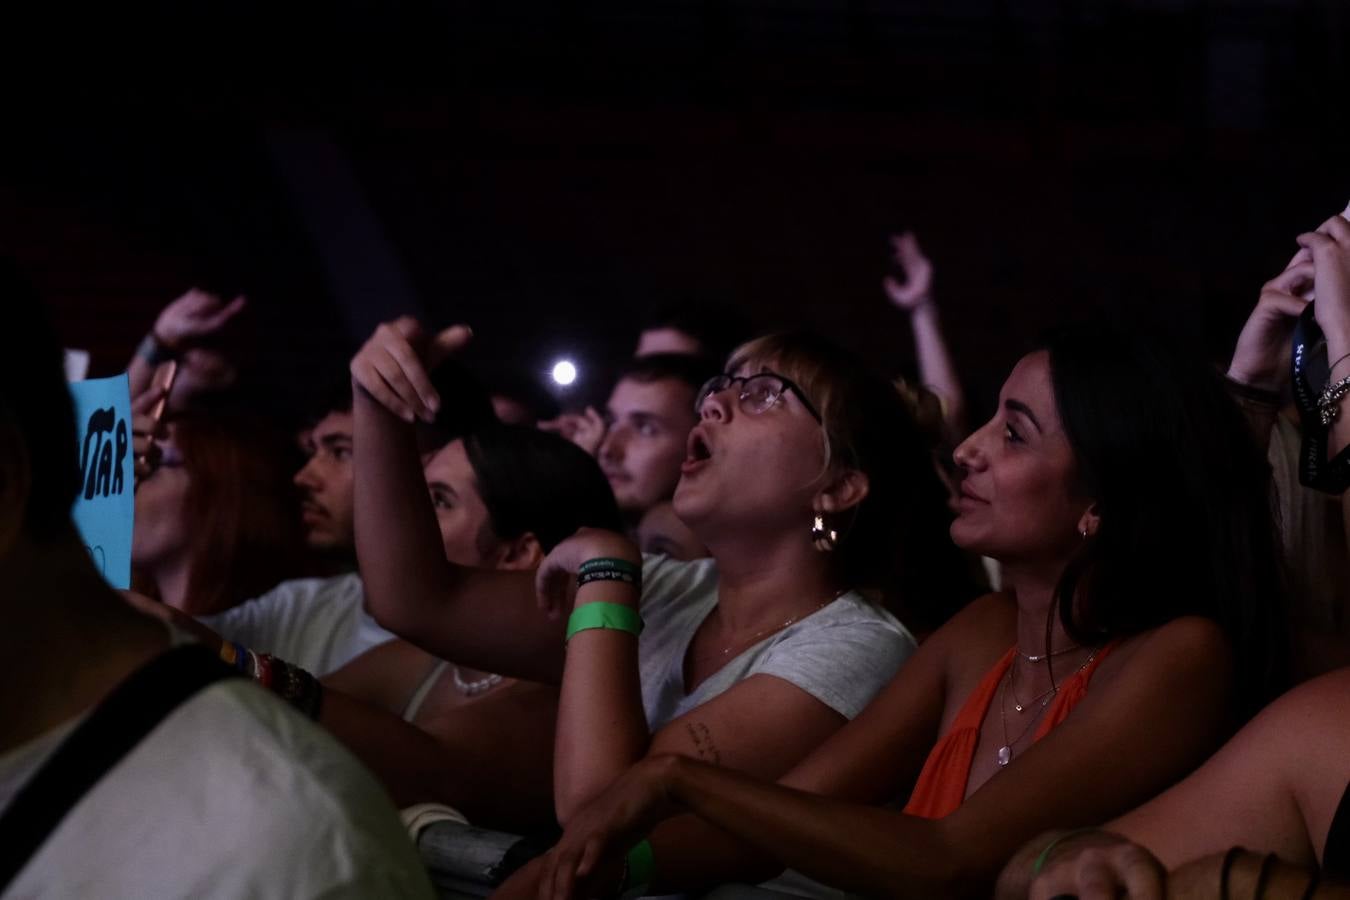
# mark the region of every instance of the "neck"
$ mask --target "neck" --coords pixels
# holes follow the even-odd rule
[[[1039,656],[1072,646],[1074,642],[1067,635],[1060,620],[1055,593],[1064,564],[1052,565],[1005,564],[1003,571],[1004,590],[1013,595],[1017,603],[1017,646],[1021,654]],[[1050,626],[1047,642],[1047,622]]]
[[[151,577],[154,582],[159,598],[164,604],[189,614],[200,614],[202,610],[190,608],[190,598],[189,594],[191,570],[190,559],[186,553],[181,556],[156,566]]]
[[[163,626],[133,611],[95,570],[83,545],[73,533],[54,542],[37,544],[21,538],[0,563],[0,596],[7,599],[6,627],[0,630],[0,703],[6,714],[0,718],[0,753],[24,742],[88,709],[121,679],[165,648],[168,638]]]
[[[754,542],[739,538],[708,546],[718,565],[718,616],[723,627],[730,631],[751,630],[762,627],[768,622],[806,614],[833,598],[840,588],[829,574],[826,555],[814,550],[804,529],[802,535],[773,542]]]

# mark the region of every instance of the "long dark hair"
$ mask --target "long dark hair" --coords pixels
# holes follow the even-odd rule
[[[840,583],[873,591],[913,631],[925,633],[935,629],[980,591],[965,555],[952,542],[948,531],[953,517],[947,505],[947,492],[938,477],[932,452],[934,438],[920,427],[905,395],[852,354],[814,333],[790,332],[750,340],[732,353],[728,372],[748,362],[765,362],[798,384],[822,414],[828,464],[856,469],[868,475],[869,492],[860,504],[829,525],[839,531],[839,543],[830,559]]]
[[[1105,326],[1080,326],[1056,331],[1044,339],[1058,412],[1077,461],[1082,491],[1094,499],[1101,524],[1066,567],[1057,588],[1057,612],[1070,637],[1083,644],[1141,632],[1183,615],[1199,615],[1217,622],[1229,636],[1234,651],[1240,707],[1251,713],[1283,687],[1287,645],[1280,605],[1285,583],[1273,510],[1270,465],[1216,371],[1168,339]]]
[[[509,540],[531,532],[546,553],[583,526],[622,531],[622,521],[612,490],[595,459],[567,439],[526,426],[495,424],[481,428],[465,438],[465,451],[477,483],[477,489],[488,512],[490,529],[498,539]]]

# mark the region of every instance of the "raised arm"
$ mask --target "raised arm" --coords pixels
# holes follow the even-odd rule
[[[240,296],[227,303],[217,296],[194,288],[167,305],[160,313],[154,325],[132,358],[127,369],[131,396],[136,397],[149,390],[157,365],[164,360],[181,357],[185,370],[190,369],[192,360],[184,355],[191,347],[217,334],[246,307],[246,299]],[[192,371],[185,371],[182,385],[171,400],[171,406],[182,405],[178,401],[203,378],[194,378]]]
[[[903,284],[889,275],[884,281],[883,286],[892,303],[908,314],[914,335],[916,355],[922,384],[936,394],[942,403],[944,420],[952,440],[958,441],[965,436],[964,393],[940,326],[937,307],[932,294],[933,268],[931,262],[923,253],[913,232],[891,237],[895,260],[906,276]]]
[[[1263,285],[1257,302],[1238,337],[1227,374],[1231,394],[1243,411],[1260,446],[1267,446],[1279,407],[1282,392],[1288,381],[1287,355],[1296,321],[1308,302],[1303,295],[1312,285],[1314,271],[1310,252],[1302,250],[1292,258],[1284,271]]]
[[[469,340],[469,330],[459,325],[427,338],[412,318],[381,325],[352,360],[355,530],[358,560],[370,611],[380,624],[438,657],[499,674],[556,683],[562,671],[563,625],[539,612],[530,572],[474,570],[447,562],[432,504],[428,494],[412,424],[415,418],[432,419],[439,402],[426,370]]]
[[[1317,321],[1326,338],[1331,386],[1350,376],[1350,221],[1340,214],[1330,218],[1316,231],[1299,236],[1297,243],[1312,256],[1314,304]],[[1331,460],[1350,444],[1350,415],[1344,413],[1350,400],[1340,400],[1339,405],[1341,413],[1332,425],[1328,438],[1327,457]]]

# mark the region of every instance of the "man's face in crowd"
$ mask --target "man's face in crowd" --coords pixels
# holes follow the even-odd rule
[[[611,424],[597,454],[601,467],[609,481],[621,510],[628,514],[639,515],[656,504],[670,498],[680,477],[680,467],[685,457],[688,434],[697,421],[693,406],[695,390],[678,379],[664,378],[648,382],[622,379],[614,389],[607,405]]]
[[[350,412],[332,412],[319,421],[302,442],[309,459],[293,479],[303,493],[302,510],[307,542],[312,549],[330,551],[350,551],[354,549],[352,449],[352,416]]]

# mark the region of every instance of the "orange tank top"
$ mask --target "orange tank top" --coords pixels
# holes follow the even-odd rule
[[[982,722],[1016,653],[1015,647],[1009,650],[984,677],[959,712],[950,729],[930,753],[903,813],[931,819],[943,818],[958,809],[964,801],[970,772]],[[1092,661],[1065,681],[1033,735],[1033,743],[1059,725],[1085,696],[1092,674],[1115,646],[1113,641],[1102,647]]]

